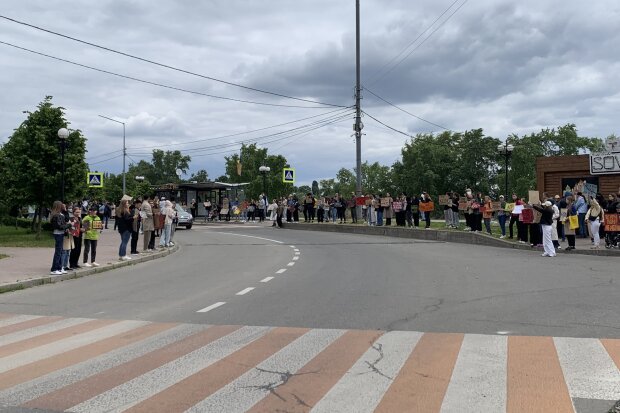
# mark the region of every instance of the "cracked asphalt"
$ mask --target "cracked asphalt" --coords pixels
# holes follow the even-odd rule
[[[540,257],[538,251],[519,251],[479,246],[343,234],[257,228],[198,228],[187,231],[178,231],[176,235],[181,251],[165,259],[120,269],[96,276],[0,295],[0,312],[11,313],[146,320],[150,321],[322,328],[440,332],[581,337],[620,337],[620,309],[617,304],[619,267],[617,258],[607,257],[562,255],[554,259]],[[286,267],[293,255],[292,244],[301,250],[294,266]],[[204,314],[198,310],[219,302],[227,303]],[[234,295],[249,286],[256,288],[243,296]],[[269,275],[275,278],[265,283],[258,282]],[[280,269],[287,269],[283,274],[274,274]]]

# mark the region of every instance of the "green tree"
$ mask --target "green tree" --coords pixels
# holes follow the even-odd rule
[[[69,122],[65,119],[64,108],[53,105],[51,96],[47,96],[37,107],[34,112],[26,111],[27,117],[3,146],[0,157],[0,186],[4,187],[4,196],[11,205],[33,205],[40,211],[37,222],[37,232],[40,233],[40,224],[43,207],[50,207],[54,200],[60,199],[62,175],[60,142],[57,134],[59,129],[69,127]],[[65,201],[76,200],[82,197],[86,189],[86,176],[88,169],[85,161],[86,139],[80,130],[71,130],[66,142],[65,159]]]
[[[312,193],[316,196],[318,196],[320,191],[319,188],[319,183],[315,180],[313,180],[312,183]]]
[[[181,170],[183,174],[187,173],[191,159],[190,155],[183,155],[179,150],[171,151],[165,151],[157,149],[153,151],[151,163],[153,167],[151,175],[147,175],[147,179],[154,184],[158,185],[166,183],[178,183],[180,180],[176,173],[177,168]]]
[[[270,199],[285,196],[292,192],[292,185],[283,183],[282,178],[283,169],[288,166],[287,160],[281,155],[268,155],[268,150],[265,148],[260,148],[255,144],[247,145],[243,144],[240,153],[225,157],[225,168],[227,181],[233,183],[249,183],[245,190],[247,198],[257,198],[263,191],[263,177],[259,171],[260,166],[266,166],[270,167],[270,172],[266,175],[265,180],[267,188],[267,193]],[[241,174],[237,174],[240,168]]]
[[[205,169],[201,169],[190,176],[189,181],[206,182],[208,181],[208,174],[206,170]]]

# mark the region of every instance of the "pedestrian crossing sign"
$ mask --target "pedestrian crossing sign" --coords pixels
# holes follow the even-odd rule
[[[283,182],[285,183],[289,183],[294,184],[295,182],[295,169],[293,168],[284,168],[283,171]]]
[[[87,182],[89,187],[92,188],[103,188],[103,173],[95,172],[88,172],[87,177]]]

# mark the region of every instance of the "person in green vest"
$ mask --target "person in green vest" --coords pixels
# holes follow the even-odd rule
[[[89,209],[89,214],[82,221],[82,229],[84,232],[84,246],[83,265],[86,267],[91,267],[93,266],[98,267],[99,265],[96,261],[96,256],[97,244],[100,233],[103,228],[103,224],[100,218],[97,214],[97,207],[93,205]],[[89,264],[88,262],[89,251],[91,254],[91,261]]]

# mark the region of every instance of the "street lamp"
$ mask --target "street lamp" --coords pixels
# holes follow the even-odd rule
[[[60,128],[57,133],[60,140],[61,154],[62,163],[61,184],[61,202],[65,202],[65,151],[67,144],[67,139],[69,135],[69,131],[65,128]]]
[[[261,166],[259,167],[259,171],[263,176],[263,192],[265,196],[265,204],[267,207],[267,197],[266,180],[266,176],[270,171],[270,167],[266,166]]]
[[[505,157],[505,198],[507,203],[509,199],[508,196],[509,191],[508,188],[508,161],[514,149],[514,146],[506,141],[504,144],[500,144],[497,148],[500,153]]]
[[[98,116],[103,118],[123,125],[123,181],[122,179],[123,187],[123,195],[127,194],[126,193],[126,179],[125,175],[126,163],[126,155],[125,134],[125,123],[108,117],[102,115],[98,115]]]

